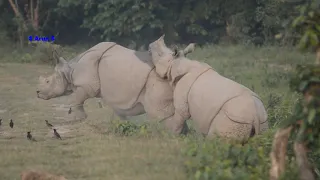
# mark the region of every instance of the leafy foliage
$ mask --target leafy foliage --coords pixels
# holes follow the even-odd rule
[[[319,46],[320,42],[320,22],[319,24],[320,18],[320,10],[319,12],[320,5],[319,1],[313,0],[312,0],[306,5],[301,7],[300,10],[300,16],[299,16],[293,21],[292,26],[294,28],[298,29],[302,34],[302,36],[299,43],[299,48],[304,49],[311,47],[315,47]]]
[[[301,0],[300,3],[291,3],[290,1],[278,0],[218,0],[212,1],[180,0],[176,1],[144,0],[127,0],[119,1],[109,0],[105,1],[99,0],[61,0],[57,1],[45,0],[41,0],[41,4],[39,12],[39,21],[40,29],[37,35],[58,35],[57,44],[66,43],[67,44],[84,41],[115,41],[127,45],[132,44],[137,47],[147,44],[165,32],[168,43],[174,42],[189,43],[186,41],[193,41],[199,43],[209,43],[222,41],[224,37],[228,37],[238,42],[260,44],[267,42],[273,42],[273,36],[284,28],[283,22],[291,19],[291,16],[297,12],[293,9],[298,5],[306,3],[308,0]],[[4,11],[0,12],[0,16],[3,20],[4,26],[0,26],[13,40],[17,35],[17,25],[13,20],[15,16],[6,0],[0,6]],[[23,12],[26,1],[19,1],[19,9]],[[34,32],[28,32],[27,36]]]
[[[148,126],[147,124],[143,124],[139,125],[135,123],[129,122],[131,121],[126,121],[122,122],[113,120],[112,122],[111,120],[110,131],[113,133],[117,135],[124,136],[142,135],[146,135],[150,131]]]
[[[248,142],[250,143],[243,146],[239,144],[226,143],[220,139],[217,139],[209,141],[198,142],[191,139],[185,139],[187,145],[183,152],[187,159],[184,163],[185,169],[189,179],[200,180],[216,180],[223,179],[230,180],[245,179],[256,180],[269,179],[267,168],[269,170],[270,164],[269,153],[271,149],[271,144],[273,132],[270,131],[262,136],[256,137]],[[294,164],[289,163],[290,167],[287,172],[291,172],[286,174],[286,179],[297,179],[296,176],[297,172],[295,168]]]
[[[319,110],[320,102],[320,66],[317,64],[313,64],[309,65],[301,65],[297,66],[295,76],[292,77],[290,85],[290,88],[295,91],[304,95],[304,99],[302,99],[296,104],[296,108],[295,112],[291,118],[290,118],[279,127],[284,128],[294,124],[294,131],[295,129],[296,140],[299,141],[305,142],[310,145],[315,145],[314,142],[317,141],[320,134],[320,108]],[[292,23],[293,28],[300,30],[301,36],[299,47],[302,49],[306,49],[311,47],[316,49],[320,48],[320,3],[315,0],[311,0],[307,5],[300,7],[300,15]]]

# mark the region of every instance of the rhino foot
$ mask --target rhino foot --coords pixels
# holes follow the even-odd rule
[[[76,106],[71,108],[71,113],[70,113],[73,118],[73,120],[83,120],[87,118],[87,114],[85,112],[83,105],[81,106]]]

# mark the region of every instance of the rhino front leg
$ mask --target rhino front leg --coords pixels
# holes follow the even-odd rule
[[[172,116],[164,120],[163,121],[163,122],[167,129],[168,129],[176,135],[183,134],[185,134],[184,135],[188,133],[189,129],[187,124],[186,121],[187,118],[183,116],[181,116],[181,114],[177,112],[174,112],[176,113]]]
[[[86,100],[90,97],[89,96],[84,89],[85,88],[79,87],[78,86],[74,92],[74,95],[71,107],[71,115],[73,116],[73,120],[83,120],[87,118],[87,114],[86,114],[83,106],[85,101]]]
[[[150,117],[154,118],[163,122],[165,126],[175,134],[187,133],[188,127],[186,123],[186,119],[190,117],[182,116],[181,115],[175,107],[173,99],[173,90],[167,81],[162,79],[156,74],[155,70],[152,70],[147,81],[145,94],[143,94],[144,98],[143,102],[145,110]]]

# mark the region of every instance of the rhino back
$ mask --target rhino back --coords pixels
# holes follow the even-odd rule
[[[117,45],[103,54],[99,66],[99,74],[101,85],[101,95],[104,100],[110,105],[117,108],[122,109],[129,109],[133,107],[136,103],[138,98],[142,91],[147,81],[149,74],[154,67],[151,61],[151,57],[148,52],[141,52],[135,51],[124,47]]]
[[[200,76],[194,83],[190,90],[188,98],[190,113],[193,119],[197,120],[195,123],[201,132],[206,133],[208,132],[210,124],[214,118],[224,105],[229,100],[243,93],[252,94],[250,95],[255,95],[253,92],[244,86],[236,82],[224,77],[220,75],[216,72],[212,70],[210,70]],[[241,103],[237,105],[242,106]]]

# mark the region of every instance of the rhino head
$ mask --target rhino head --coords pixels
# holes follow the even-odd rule
[[[165,35],[162,35],[159,39],[149,44],[149,52],[151,55],[153,64],[156,66],[156,71],[161,78],[166,78],[172,63],[171,62],[175,59],[182,57],[184,57],[189,53],[193,52],[195,48],[195,44],[193,43],[189,44],[184,50],[179,50],[176,46],[173,51],[167,47],[164,41],[164,39]]]
[[[173,51],[167,47],[164,41],[164,39],[165,35],[162,35],[159,39],[149,44],[149,53],[151,54],[153,63],[156,64],[160,59],[164,59],[166,56],[175,58],[184,57],[188,54],[194,51],[195,47],[195,43],[191,43],[183,50],[179,50],[176,46]]]
[[[57,97],[70,94],[72,92],[71,89],[71,72],[72,70],[67,61],[62,57],[57,58],[56,56],[56,65],[54,69],[54,73],[51,75],[47,77],[40,76],[36,92],[37,93],[37,97],[46,100]]]

